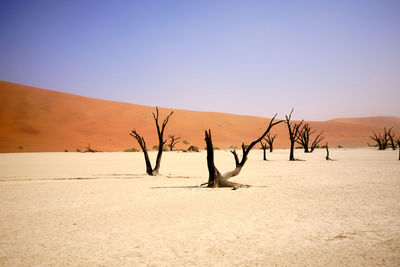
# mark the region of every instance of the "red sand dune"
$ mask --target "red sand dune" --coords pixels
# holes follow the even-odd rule
[[[93,149],[104,151],[120,151],[133,147],[138,148],[138,144],[129,134],[130,130],[134,128],[145,137],[149,150],[156,144],[156,135],[154,122],[152,117],[153,107],[95,99],[0,81],[0,95],[1,99],[0,114],[1,129],[0,134],[0,152],[45,152],[84,149],[89,143]],[[174,110],[174,114],[171,118],[166,130],[166,135],[175,134],[179,136],[202,149],[205,145],[204,138],[204,129],[212,128],[214,145],[221,148],[227,148],[232,145],[239,146],[243,142],[248,142],[260,135],[270,119],[260,117],[236,115],[220,113],[179,110]],[[341,145],[345,147],[361,147],[373,142],[368,138],[372,130],[379,131],[385,126],[394,127],[395,133],[400,134],[400,117],[372,117],[368,118],[336,119],[323,122],[310,122],[312,127],[325,131],[325,136],[331,147]],[[272,132],[277,133],[276,146],[281,148],[288,146],[286,125],[282,124],[273,128]],[[162,119],[169,113],[169,109],[160,109]],[[185,144],[179,143],[177,148],[188,148]]]

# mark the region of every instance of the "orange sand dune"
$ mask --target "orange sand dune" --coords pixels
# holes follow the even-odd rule
[[[145,137],[149,149],[157,145],[154,121],[152,117],[153,107],[95,99],[53,91],[0,81],[0,95],[2,104],[0,108],[0,152],[45,152],[84,149],[89,143],[93,149],[104,151],[120,151],[133,147],[139,148],[136,142],[129,134],[130,130],[134,128]],[[270,119],[258,117],[235,115],[222,113],[175,110],[166,130],[166,135],[173,134],[180,136],[194,145],[204,149],[204,129],[212,128],[214,145],[221,148],[227,148],[232,145],[238,146],[243,142],[249,142],[260,134],[265,128]],[[378,131],[385,126],[394,127],[395,132],[400,133],[400,117],[374,117],[370,118],[338,119],[322,122],[310,122],[313,127],[325,131],[326,140],[333,146],[341,145],[345,147],[352,147],[365,146],[372,141],[368,138],[372,130]],[[287,129],[283,123],[273,129],[272,133],[277,133],[276,146],[281,148],[288,146],[287,137]],[[160,109],[162,118],[169,113],[169,109]],[[180,143],[177,148],[185,148],[189,146]]]

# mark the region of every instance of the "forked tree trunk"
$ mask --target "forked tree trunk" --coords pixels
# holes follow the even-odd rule
[[[276,114],[269,123],[267,130],[263,133],[261,137],[250,143],[250,145],[246,148],[243,142],[242,145],[242,157],[240,161],[238,156],[235,150],[230,151],[234,157],[236,166],[234,170],[228,172],[222,175],[218,170],[214,162],[214,150],[212,141],[211,130],[205,131],[205,139],[207,150],[207,164],[209,173],[209,177],[208,182],[201,185],[206,185],[211,188],[228,187],[235,187],[233,188],[242,187],[248,187],[248,185],[227,181],[232,177],[237,176],[240,172],[247,160],[247,157],[250,151],[257,143],[261,141],[270,130],[273,126],[283,121],[274,122]]]
[[[304,153],[310,153],[308,146],[307,144],[304,148],[303,146],[304,149]]]
[[[143,137],[139,135],[135,129],[131,131],[130,135],[136,139],[140,146],[144,154],[145,161],[146,165],[146,173],[151,176],[154,176],[159,174],[159,169],[160,167],[163,150],[163,148],[166,142],[163,138],[165,128],[169,120],[173,113],[173,111],[165,118],[160,129],[159,120],[159,111],[157,106],[156,108],[156,114],[152,113],[156,125],[157,131],[159,144],[155,167],[154,166],[154,170],[151,165],[147,150],[145,141]]]
[[[266,140],[269,146],[269,149],[272,154],[273,150],[273,144],[275,139],[277,135],[276,133],[274,136],[271,136],[271,135],[269,132],[265,137],[264,139]]]
[[[267,161],[266,153],[267,149],[267,143],[263,143],[261,139],[260,143],[263,150],[263,160],[266,161]]]
[[[146,143],[143,137],[138,134],[136,130],[132,130],[130,134],[132,136],[137,140],[144,154],[145,161],[146,167],[146,173],[151,176],[157,175],[153,172],[153,171],[150,160],[148,154]]]
[[[214,150],[212,141],[211,130],[207,130],[209,131],[205,131],[205,138],[207,149],[207,163],[209,172],[209,176],[208,183],[208,187],[214,188],[225,187],[239,187],[246,186],[240,184],[228,181],[229,178],[224,177],[218,170],[214,163]],[[239,173],[241,168],[241,166],[240,169],[235,168]]]
[[[286,121],[285,121],[288,128],[290,143],[290,154],[289,159],[290,161],[294,161],[296,160],[294,157],[294,147],[295,143],[299,140],[300,136],[300,128],[304,120],[303,120],[299,123],[294,123],[290,122],[292,113],[293,113],[294,109],[292,109],[289,115],[285,115],[286,119]]]
[[[392,129],[393,128],[389,129],[388,133],[388,137],[390,141],[390,144],[393,150],[396,150],[396,145],[397,147],[395,140],[394,141],[395,137],[394,133],[391,132]]]
[[[170,149],[170,151],[174,151],[173,150],[176,144],[180,142],[179,139],[182,137],[177,137],[174,135],[169,135],[170,140],[170,144],[169,142],[168,146]]]

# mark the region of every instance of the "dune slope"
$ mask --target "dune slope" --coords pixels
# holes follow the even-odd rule
[[[2,128],[0,135],[0,152],[35,152],[70,151],[83,150],[90,144],[92,148],[103,151],[121,151],[131,147],[139,148],[135,140],[128,135],[131,129],[136,128],[140,134],[144,135],[150,149],[157,144],[154,123],[151,113],[155,110],[152,107],[95,99],[48,90],[0,81],[0,97],[2,101],[0,108],[0,121]],[[249,142],[260,134],[268,122],[267,118],[208,112],[201,112],[182,110],[176,110],[166,129],[166,135],[175,134],[179,136],[202,149],[205,145],[204,140],[204,129],[212,128],[215,146],[222,148],[240,145],[242,141]],[[400,117],[375,117],[373,118],[338,119],[324,122],[311,122],[312,126],[325,132],[326,140],[333,146],[341,145],[347,147],[366,146],[369,141],[369,136],[372,130],[378,131],[385,125],[394,127],[398,133],[400,129]],[[282,124],[272,130],[279,135],[276,141],[277,148],[288,147],[286,126]],[[161,108],[161,116],[166,116],[170,110]],[[185,148],[189,145],[180,143],[177,148]]]

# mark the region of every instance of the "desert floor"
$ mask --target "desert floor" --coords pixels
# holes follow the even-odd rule
[[[268,154],[269,161],[262,161],[262,150],[253,150],[242,172],[232,180],[255,186],[238,190],[198,188],[199,184],[207,181],[206,152],[192,153],[168,152],[162,155],[161,176],[149,177],[143,174],[145,169],[142,153],[38,153],[0,154],[0,266],[119,266],[123,265],[178,266],[225,266],[237,265],[288,266],[292,265],[309,266],[400,266],[400,164],[397,151],[380,151],[366,149],[330,149],[332,162],[325,161],[325,151],[321,149],[309,155],[296,149],[296,156],[307,161],[288,162],[288,150],[277,150]],[[229,151],[216,151],[216,165],[222,173],[234,168],[234,159]],[[150,153],[154,162],[155,153]]]

